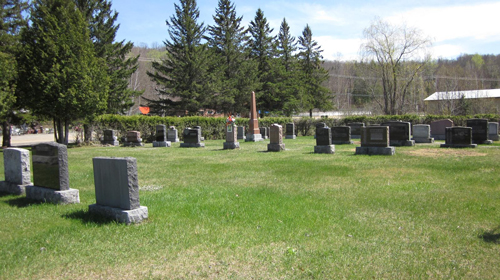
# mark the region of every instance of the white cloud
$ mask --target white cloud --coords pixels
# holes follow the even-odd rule
[[[336,38],[332,36],[320,36],[312,38],[317,41],[323,51],[322,53],[324,60],[341,60],[345,61],[358,59],[359,55],[359,50],[362,40],[357,38],[349,39],[342,39]]]
[[[434,58],[445,58],[452,59],[456,57],[465,52],[463,48],[459,46],[455,45],[447,44],[442,44],[444,45],[438,45],[434,46],[431,50],[433,59]]]

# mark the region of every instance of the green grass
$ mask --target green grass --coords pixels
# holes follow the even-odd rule
[[[500,144],[481,146],[475,149],[441,149],[438,144],[413,147],[397,147],[395,156],[354,156],[355,145],[336,145],[336,154],[313,154],[314,138],[301,136],[296,140],[285,140],[286,151],[279,153],[266,153],[268,141],[255,143],[240,142],[241,150],[222,150],[222,141],[206,141],[206,148],[179,148],[179,142],[168,148],[152,148],[150,144],[143,148],[87,147],[69,149],[70,186],[80,190],[81,203],[74,205],[57,205],[34,203],[20,196],[0,195],[0,279],[251,279],[381,279],[500,279]],[[141,204],[149,208],[149,219],[142,224],[128,226],[92,216],[88,212],[88,205],[95,203],[92,158],[97,156],[137,158]],[[3,180],[3,162],[0,171]]]

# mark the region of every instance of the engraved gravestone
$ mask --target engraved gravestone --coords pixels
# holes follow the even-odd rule
[[[263,141],[262,134],[261,136],[260,131],[258,123],[258,116],[256,106],[256,101],[255,92],[252,91],[251,95],[250,106],[250,113],[248,127],[248,131],[246,137],[245,142],[254,142]]]
[[[144,219],[148,218],[148,209],[144,206],[140,206],[138,178],[137,171],[137,162],[135,158],[128,157],[126,158],[115,158],[97,157],[93,159],[94,176],[96,204],[89,205],[89,212],[117,220],[119,222],[128,224],[141,222]]]
[[[131,147],[139,146],[143,146],[141,135],[139,131],[128,131],[125,138],[124,145],[124,146]]]
[[[431,134],[430,125],[422,124],[416,124],[418,125],[413,125],[413,140],[417,143],[434,143],[434,138],[431,138]]]
[[[448,119],[445,119],[436,121],[430,123],[431,137],[432,137],[436,140],[445,140],[446,130],[447,127],[453,127],[454,124],[452,120]]]
[[[488,122],[488,139],[494,141],[499,141],[499,123],[497,122]]]
[[[333,127],[331,128],[332,140],[332,144],[354,144],[351,140],[351,127],[347,126],[336,126],[338,127]]]
[[[263,139],[267,139],[269,138],[268,133],[269,135],[268,131],[268,128],[266,127],[261,127],[259,128]]]
[[[294,123],[287,123],[286,126],[286,134],[285,139],[296,139],[295,131],[295,127]]]
[[[176,126],[170,126],[170,127],[167,133],[167,141],[171,142],[180,142],[178,135],[178,130],[174,127]]]
[[[180,147],[194,147],[196,148],[201,147],[205,147],[205,143],[201,143],[201,129],[195,128],[185,128],[183,132],[183,140],[184,142],[180,144]]]
[[[270,128],[270,144],[268,144],[268,151],[275,151],[277,152],[285,150],[285,144],[283,143],[282,130],[282,126],[278,124],[272,124]]]
[[[237,129],[237,138],[238,140],[242,139],[240,140],[244,140],[246,139],[245,132],[245,127],[243,126],[238,126]]]
[[[334,154],[335,152],[335,147],[332,143],[332,136],[331,129],[328,127],[320,127],[316,129],[316,145],[314,148],[314,153],[321,153]]]
[[[235,149],[240,148],[239,142],[236,140],[238,140],[237,135],[238,134],[237,127],[233,122],[232,124],[228,124],[226,128],[226,142],[223,143],[223,149]]]
[[[472,129],[472,143],[477,144],[491,144],[492,142],[493,141],[487,139],[489,135],[488,128],[489,128],[487,119],[469,119],[465,122],[467,123],[467,127],[471,127]]]
[[[352,122],[354,123],[350,123],[347,125],[351,127],[351,138],[354,138],[359,139],[361,136],[361,128],[366,126],[365,125],[365,124],[361,122]]]
[[[33,146],[32,151],[32,162],[34,186],[26,186],[26,198],[34,200],[65,204],[72,203],[79,203],[79,191],[75,189],[71,189],[69,185],[69,176],[68,167],[67,148],[65,145],[49,142],[51,143],[44,143]]]
[[[316,140],[317,136],[317,132],[319,128],[323,128],[327,127],[326,123],[322,122],[318,122],[320,123],[316,123],[315,126],[315,133],[314,137]]]
[[[101,143],[101,144],[106,145],[118,146],[119,144],[117,137],[114,130],[104,130],[103,133],[103,137]]]
[[[31,182],[30,161],[29,151],[25,149],[17,148],[3,148],[4,166],[4,171],[5,181],[0,181],[0,192],[10,193],[11,194],[20,195],[25,193],[25,187],[32,184]]]
[[[367,127],[361,127],[361,147],[356,147],[356,154],[381,155],[394,155],[395,151],[395,148],[389,145],[389,126],[369,126]]]
[[[411,125],[409,122],[395,121],[386,122],[381,124],[381,126],[389,126],[389,132],[390,146],[414,146],[415,142],[411,139],[410,134],[411,136]]]
[[[450,127],[446,128],[445,140],[445,144],[441,144],[440,147],[445,148],[476,148],[477,144],[472,143],[472,127],[460,127]]]
[[[153,141],[153,147],[171,147],[171,142],[169,141],[167,141],[167,133],[166,126],[164,125],[156,125],[156,128],[155,141]]]

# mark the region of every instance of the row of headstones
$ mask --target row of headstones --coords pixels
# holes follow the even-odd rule
[[[285,139],[296,139],[296,136],[294,132],[295,131],[295,127],[294,123],[287,123],[286,126]],[[237,140],[245,140],[246,142],[247,137],[245,131],[246,130],[245,126],[237,126]],[[269,139],[270,135],[270,127],[261,127],[259,128],[262,139]]]
[[[172,142],[179,142],[178,133],[177,129],[172,125],[167,132],[165,125],[157,125],[156,128],[155,141],[153,141],[153,147],[170,147]],[[139,131],[128,131],[124,139],[124,146],[143,146],[141,135]],[[118,138],[114,130],[103,130],[103,136],[101,140],[101,144],[105,145],[118,146],[119,144]]]
[[[33,182],[31,182],[30,161],[29,150],[17,148],[7,148],[3,150],[4,156],[4,165],[5,181],[0,181],[0,192],[21,195],[25,194],[27,199],[58,204],[65,204],[80,203],[79,190],[70,188],[68,169],[67,146],[55,143],[45,143],[32,146]],[[136,158],[115,158],[95,157],[93,162],[96,203],[89,206],[89,213],[113,219],[119,222],[128,224],[140,222],[148,217],[148,208],[139,204],[139,190]]]

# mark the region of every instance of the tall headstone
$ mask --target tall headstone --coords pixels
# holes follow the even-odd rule
[[[316,129],[316,145],[314,148],[314,153],[321,153],[334,154],[335,152],[335,147],[332,143],[332,136],[331,129],[328,127],[321,127]]]
[[[347,125],[351,127],[351,138],[353,138],[357,139],[361,138],[361,131],[362,127],[365,127],[365,124],[361,122],[352,122],[354,123],[350,123]]]
[[[397,121],[386,122],[381,124],[381,126],[388,126],[389,128],[390,146],[414,146],[416,141],[411,140],[411,123],[407,122]]]
[[[105,145],[118,146],[119,144],[117,137],[114,130],[104,130],[103,132],[103,136],[101,142],[102,145]]]
[[[413,125],[413,140],[417,143],[434,143],[434,138],[430,137],[431,133],[430,125],[422,124],[416,124],[418,125]]]
[[[315,126],[315,132],[314,139],[317,139],[317,132],[319,128],[323,128],[327,127],[326,123],[322,122],[318,122],[320,123],[316,123]]]
[[[17,195],[21,195],[25,193],[25,186],[32,185],[31,181],[30,160],[29,151],[25,149],[17,148],[3,148],[4,165],[4,169],[5,181],[0,181],[0,192],[3,192]]]
[[[477,144],[492,144],[492,141],[487,139],[489,135],[488,128],[489,130],[488,120],[486,119],[469,119],[465,122],[467,123],[467,127],[471,127],[472,129],[472,143]]]
[[[235,149],[240,148],[240,147],[237,136],[239,134],[237,128],[237,126],[233,123],[226,125],[226,142],[223,143],[223,149]]]
[[[445,148],[476,148],[478,144],[472,144],[472,127],[456,127],[447,127],[446,130],[445,144],[441,144],[440,147]]]
[[[59,204],[80,203],[78,189],[71,189],[69,185],[68,160],[67,153],[67,147],[64,145],[50,142],[36,145],[32,147],[32,160],[34,185],[30,186],[26,186],[26,197],[33,200],[42,201]]]
[[[337,126],[331,128],[332,144],[340,144],[338,145],[345,144],[353,144],[353,141],[351,141],[351,127],[347,126]]]
[[[128,131],[125,138],[124,146],[129,147],[143,146],[141,135],[139,131]]]
[[[245,132],[245,127],[243,126],[238,126],[237,129],[237,139],[240,140],[244,140],[246,139]]]
[[[275,151],[277,152],[285,150],[285,144],[283,143],[283,139],[282,126],[278,124],[272,124],[270,128],[270,144],[268,144],[268,151]]]
[[[294,123],[287,123],[286,126],[286,130],[285,139],[296,139],[295,131],[295,127]]]
[[[248,142],[252,142],[263,141],[262,136],[260,133],[258,122],[258,117],[257,113],[256,104],[255,92],[252,92],[251,97],[250,119],[249,122],[249,129],[247,133],[245,141]]]
[[[167,133],[167,141],[171,142],[180,142],[178,135],[178,130],[174,127],[176,126],[170,126],[170,127]]]
[[[269,138],[269,134],[268,129],[267,127],[260,127],[259,129],[262,137],[263,139],[267,139]]]
[[[389,145],[389,126],[369,126],[367,127],[361,127],[361,147],[356,147],[356,154],[373,155],[395,155],[395,148]]]
[[[148,208],[144,206],[140,206],[139,194],[139,190],[136,159],[131,157],[123,158],[115,158],[97,157],[93,159],[94,180],[95,186],[96,204],[89,205],[89,212],[107,217],[125,224],[138,223],[148,218]]]
[[[436,140],[445,140],[446,136],[446,128],[449,127],[453,127],[454,124],[452,120],[448,119],[445,119],[436,121],[430,123],[431,137],[432,137]]]
[[[499,141],[499,123],[497,122],[488,122],[488,139],[494,141]]]
[[[201,143],[201,129],[195,128],[189,128],[189,127],[184,129],[183,134],[183,140],[184,142],[180,144],[180,147],[193,147],[197,148],[201,147],[205,147],[205,143]]]
[[[153,141],[153,147],[171,147],[171,142],[169,141],[167,141],[167,136],[166,125],[156,125],[156,128],[155,141]]]

